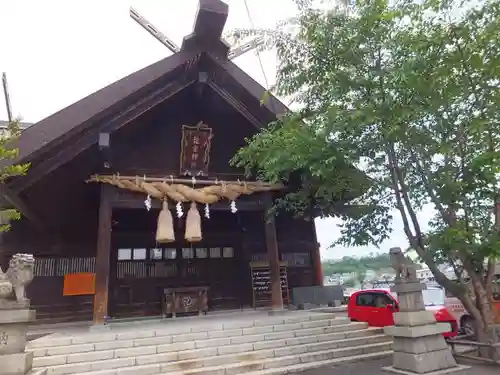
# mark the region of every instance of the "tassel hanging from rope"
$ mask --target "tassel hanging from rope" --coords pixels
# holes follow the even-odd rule
[[[156,243],[167,243],[175,241],[175,236],[173,222],[173,218],[171,213],[168,207],[168,203],[167,199],[164,199],[162,205],[162,209],[159,214],[158,219],[156,235]]]
[[[201,220],[201,216],[198,210],[196,202],[191,202],[191,206],[187,214],[186,220],[185,239],[190,242],[198,242],[202,240]]]

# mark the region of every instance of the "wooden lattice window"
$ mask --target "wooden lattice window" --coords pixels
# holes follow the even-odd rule
[[[162,260],[163,258],[163,249],[161,248],[151,248],[150,251],[150,259],[153,260]]]
[[[234,248],[232,247],[224,247],[222,252],[223,258],[233,258],[234,256]]]
[[[165,248],[164,251],[164,259],[169,260],[175,260],[177,257],[177,249],[175,248]]]
[[[210,258],[220,258],[221,256],[221,248],[219,247],[212,247],[214,248],[210,248]]]
[[[130,248],[122,248],[118,249],[117,257],[118,261],[121,261],[132,260],[132,249]]]

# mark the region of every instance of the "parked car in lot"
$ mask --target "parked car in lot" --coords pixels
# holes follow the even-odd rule
[[[348,317],[353,321],[367,322],[370,326],[381,327],[390,326],[394,325],[393,313],[399,311],[399,305],[397,295],[388,289],[369,289],[359,291],[352,294],[348,306]],[[445,295],[444,290],[437,288],[430,288],[422,291],[425,306],[427,310],[433,312],[438,322],[449,324],[450,330],[442,334],[447,338],[451,338],[457,336],[458,332],[458,325],[456,320],[444,306]]]
[[[357,291],[357,289],[351,288],[344,288],[343,295],[344,297],[343,304],[346,305],[349,303],[349,300],[352,294]]]

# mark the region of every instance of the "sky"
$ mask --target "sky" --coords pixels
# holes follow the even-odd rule
[[[23,0],[0,0],[0,72],[7,72],[13,113],[27,122],[36,122],[127,75],[145,67],[171,54],[168,50],[129,17],[129,7],[132,7],[180,46],[183,37],[191,32],[198,0]],[[246,0],[251,14],[249,18],[243,0],[226,0],[230,9],[225,31],[237,28],[265,28],[273,28],[277,22],[294,15],[296,10],[291,0]],[[386,252],[392,246],[407,247],[407,242],[398,219],[395,223],[393,236],[378,249],[374,247],[328,248],[339,236],[338,219],[317,219],[316,224],[322,259],[333,259],[348,256],[366,255],[372,252]],[[263,86],[273,85],[276,72],[276,56],[271,52],[261,52],[262,70],[256,53],[249,52],[233,61]],[[0,107],[0,120],[8,119],[3,101]]]

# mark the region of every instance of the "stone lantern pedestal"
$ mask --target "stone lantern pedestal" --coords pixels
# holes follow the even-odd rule
[[[46,370],[42,370],[32,371],[33,353],[25,350],[26,346],[28,326],[30,322],[35,320],[36,316],[36,312],[30,309],[30,301],[25,295],[26,286],[32,281],[33,277],[34,257],[29,254],[15,254],[11,259],[9,263],[9,268],[5,274],[0,267],[0,375],[41,375],[46,373]]]
[[[398,280],[390,290],[397,293],[399,301],[399,312],[394,313],[394,326],[384,328],[386,334],[393,336],[393,365],[382,369],[393,373],[406,374],[426,374],[430,375],[445,374],[463,370],[469,367],[458,366],[442,334],[451,330],[447,323],[437,323],[432,311],[426,311],[423,299],[422,290],[427,287],[416,280]]]
[[[10,301],[0,300],[0,373],[3,375],[22,375],[31,374],[33,357],[33,353],[25,351],[27,337],[28,323],[35,320],[36,311],[29,309],[29,302],[21,303],[14,301]]]

